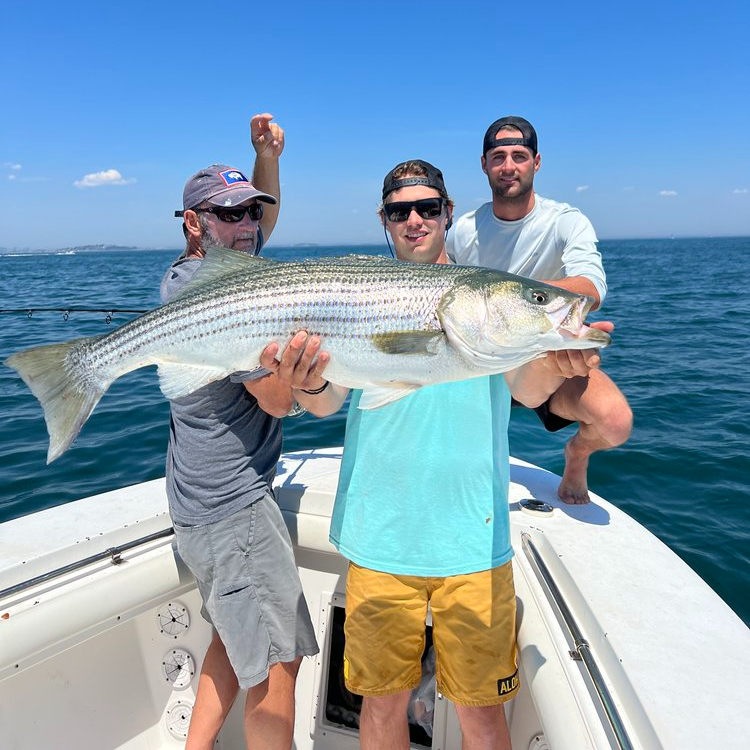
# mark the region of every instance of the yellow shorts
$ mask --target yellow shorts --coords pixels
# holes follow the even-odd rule
[[[351,692],[365,696],[387,695],[415,688],[421,680],[421,659],[425,645],[425,625],[428,603],[432,611],[433,640],[436,656],[436,678],[439,691],[457,704],[468,706],[487,706],[501,703],[515,696],[519,686],[516,662],[515,599],[511,562],[497,568],[470,574],[445,577],[400,576],[369,570],[350,562],[347,581],[344,674],[347,687]]]

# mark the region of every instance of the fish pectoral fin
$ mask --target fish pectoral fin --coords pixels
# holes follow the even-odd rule
[[[446,337],[442,330],[434,331],[412,330],[414,331],[398,331],[376,334],[372,336],[373,343],[377,349],[386,354],[424,354],[433,355],[437,354],[438,346]]]
[[[233,276],[238,273],[246,272],[250,269],[266,265],[274,261],[219,246],[211,246],[206,249],[205,256],[199,268],[191,279],[176,293],[170,298],[170,302],[193,294],[211,283]]]
[[[189,365],[182,363],[160,363],[158,367],[158,374],[161,392],[170,400],[182,397],[187,395],[211,382],[224,378],[229,373],[223,368],[209,366]]]
[[[412,393],[423,386],[411,383],[394,383],[393,385],[387,386],[369,386],[364,388],[357,408],[365,410],[372,410],[394,402]]]

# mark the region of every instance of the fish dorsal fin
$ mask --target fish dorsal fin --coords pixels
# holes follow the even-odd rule
[[[410,383],[396,383],[386,386],[368,386],[364,388],[357,408],[364,410],[370,410],[378,408],[401,399],[422,387],[421,385]]]
[[[372,336],[373,343],[378,350],[386,354],[422,354],[433,355],[437,354],[438,345],[445,337],[443,330],[433,331],[413,330],[411,331],[398,331],[376,334]]]
[[[158,367],[158,374],[161,390],[165,397],[171,400],[185,396],[213,381],[222,379],[229,374],[225,369],[208,366],[200,366],[161,362]]]
[[[245,273],[249,270],[260,267],[273,261],[244,253],[220,246],[210,246],[206,250],[205,256],[199,268],[191,279],[175,294],[171,297],[170,301],[189,296],[212,283],[239,273]]]

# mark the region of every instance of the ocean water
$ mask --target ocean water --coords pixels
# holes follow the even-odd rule
[[[746,623],[750,624],[750,356],[747,328],[750,312],[750,237],[611,241],[600,242],[611,289],[603,312],[594,317],[615,321],[614,345],[604,352],[604,367],[629,399],[636,416],[631,440],[622,448],[594,456],[589,471],[590,487],[642,523],[676,552],[713,587]],[[0,366],[0,522],[86,496],[162,476],[168,431],[168,405],[159,392],[153,367],[133,372],[116,381],[101,401],[72,448],[52,465],[46,466],[47,435],[39,404],[12,370]],[[0,256],[0,308],[84,307],[107,308],[149,308],[158,304],[158,285],[165,269],[178,250]],[[109,325],[104,314],[37,313],[0,315],[0,361],[19,348],[103,333],[132,316],[116,313]],[[563,467],[562,449],[573,428],[552,435],[543,430],[532,413],[517,408],[511,421],[511,450],[516,455],[560,474]],[[308,415],[284,420],[284,450],[340,445],[343,439],[344,412],[322,421]],[[356,252],[385,253],[382,247],[267,248],[265,255],[281,259]]]

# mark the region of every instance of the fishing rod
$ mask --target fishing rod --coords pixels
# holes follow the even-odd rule
[[[25,308],[0,308],[0,314],[26,314],[29,319],[36,313],[53,312],[59,312],[63,314],[63,318],[66,322],[72,313],[105,313],[105,323],[111,323],[113,314],[124,313],[144,313],[150,311],[146,309],[100,308],[69,307],[65,308],[40,307],[29,307]]]

